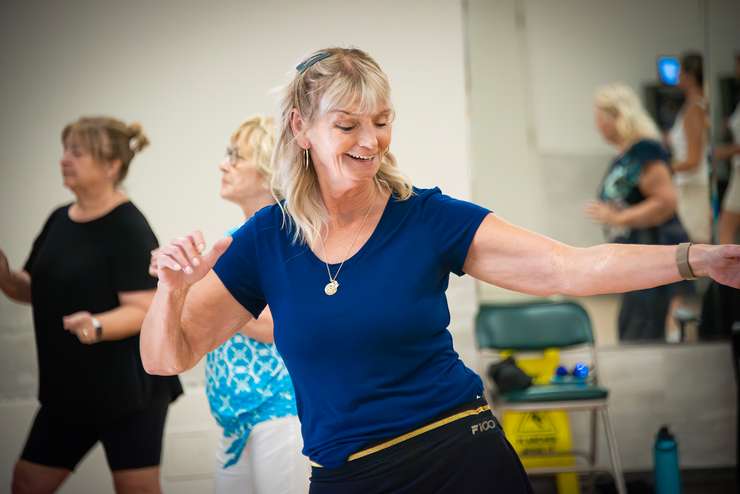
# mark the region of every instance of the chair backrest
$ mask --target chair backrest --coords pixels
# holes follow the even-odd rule
[[[590,318],[585,310],[580,304],[570,301],[536,301],[532,302],[511,304],[481,304],[476,321],[476,336],[478,347],[482,349],[529,351],[539,351],[549,348],[562,348],[580,345],[594,345]]]

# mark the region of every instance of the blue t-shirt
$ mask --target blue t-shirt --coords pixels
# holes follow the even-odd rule
[[[304,454],[324,467],[340,467],[349,455],[372,444],[416,428],[452,408],[482,395],[482,383],[479,377],[462,363],[454,349],[448,327],[450,315],[445,293],[451,272],[460,275],[472,238],[489,210],[446,196],[436,189],[419,189],[405,202],[391,196],[373,234],[355,255],[346,261],[338,278],[339,291],[331,297],[323,292],[328,280],[325,264],[303,243],[291,243],[292,231],[284,225],[281,209],[276,205],[261,210],[232,236],[235,240],[213,269],[232,295],[256,318],[268,302],[273,315],[275,342],[293,379],[304,444]],[[330,265],[333,274],[339,265]]]

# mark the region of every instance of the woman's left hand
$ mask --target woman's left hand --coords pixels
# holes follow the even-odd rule
[[[81,311],[63,317],[63,325],[65,330],[69,331],[77,337],[82,344],[93,344],[98,342],[94,325],[93,326],[92,315],[86,311]]]
[[[585,214],[594,221],[601,224],[612,225],[616,225],[616,217],[618,212],[615,208],[604,202],[596,201],[591,201],[586,204],[584,210]]]
[[[706,275],[710,277],[717,282],[740,290],[740,245],[717,245],[715,246],[709,246],[706,256]]]

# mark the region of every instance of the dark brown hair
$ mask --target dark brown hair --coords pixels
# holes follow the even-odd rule
[[[84,149],[91,154],[96,161],[105,162],[120,159],[121,165],[115,184],[121,183],[127,175],[130,163],[136,153],[140,152],[149,144],[149,140],[144,133],[139,123],[126,124],[119,120],[108,117],[81,117],[76,121],[64,126],[61,137],[64,145],[68,138],[75,138]]]
[[[684,73],[691,75],[699,86],[703,86],[703,58],[701,54],[697,52],[688,52],[683,54],[680,62]]]

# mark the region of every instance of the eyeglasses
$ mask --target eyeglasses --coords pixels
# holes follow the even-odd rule
[[[228,159],[230,166],[236,166],[239,161],[245,159],[240,155],[237,148],[231,146],[226,148],[226,152],[225,154]]]

